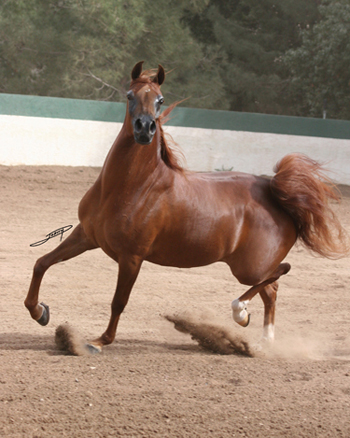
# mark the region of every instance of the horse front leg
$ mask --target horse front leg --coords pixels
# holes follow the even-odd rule
[[[119,268],[117,286],[111,305],[111,314],[109,323],[105,332],[101,336],[90,343],[87,346],[91,353],[97,353],[102,351],[102,347],[112,343],[115,339],[117,327],[120,317],[120,316],[128,302],[131,291],[139,273],[143,261],[137,257],[131,257],[129,258],[125,258],[118,260]]]
[[[32,318],[40,324],[44,326],[48,324],[50,315],[49,314],[49,307],[45,304],[38,301],[40,285],[43,277],[49,267],[59,262],[67,260],[79,255],[87,250],[96,248],[96,246],[89,241],[82,228],[80,223],[67,238],[55,249],[49,253],[38,259],[34,267],[33,274],[29,290],[24,303],[26,307],[29,311]]]

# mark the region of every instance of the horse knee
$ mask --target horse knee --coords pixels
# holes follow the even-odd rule
[[[42,277],[47,269],[47,268],[44,263],[43,258],[44,257],[40,257],[36,262],[34,266],[33,271],[35,277]]]

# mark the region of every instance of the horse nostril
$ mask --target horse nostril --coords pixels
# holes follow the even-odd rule
[[[137,132],[141,132],[142,131],[143,125],[140,119],[137,119],[135,122],[134,126],[134,130]]]
[[[155,121],[152,121],[150,125],[150,126],[149,130],[150,134],[154,135],[156,131],[156,125]]]

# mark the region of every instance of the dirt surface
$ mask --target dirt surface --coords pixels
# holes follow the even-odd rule
[[[120,323],[116,341],[97,356],[72,356],[60,352],[55,345],[55,330],[61,324],[68,323],[86,339],[94,339],[106,329],[118,266],[100,250],[95,250],[50,268],[43,280],[40,298],[51,307],[51,322],[44,328],[32,320],[23,303],[36,259],[57,246],[59,236],[38,247],[28,246],[60,227],[77,223],[77,204],[97,176],[100,169],[91,168],[0,166],[1,241],[0,252],[1,275],[0,388],[0,437],[7,437],[190,437],[350,437],[350,258],[334,261],[314,257],[301,247],[295,247],[286,260],[292,264],[292,271],[281,279],[277,307],[275,348],[258,352],[251,357],[236,354],[222,355],[207,351],[188,335],[177,332],[164,315],[186,314],[200,325],[201,321],[222,326],[254,349],[262,334],[263,304],[257,296],[249,307],[252,316],[249,327],[243,328],[234,323],[231,317],[230,303],[247,289],[233,278],[227,266],[223,264],[188,270],[161,267],[145,263]],[[346,196],[341,206],[335,206],[344,226],[350,231],[350,198]],[[343,187],[344,194],[350,196],[349,188]]]

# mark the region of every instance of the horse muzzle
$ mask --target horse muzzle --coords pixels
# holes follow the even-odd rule
[[[151,116],[145,115],[135,119],[133,122],[134,136],[136,142],[143,145],[147,145],[151,143],[153,139],[154,135],[156,131],[156,120]]]

